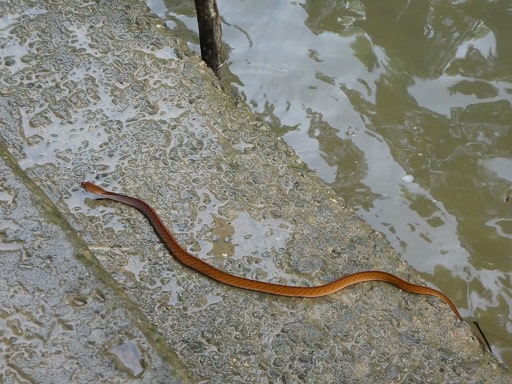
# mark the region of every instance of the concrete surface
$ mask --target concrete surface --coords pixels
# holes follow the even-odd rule
[[[139,309],[128,299],[118,284],[99,266],[84,242],[69,225],[51,201],[24,173],[0,140],[0,171],[2,176],[0,198],[1,219],[0,300],[0,347],[3,355],[0,361],[0,383],[126,383],[130,382],[179,383],[187,381],[186,371],[166,344],[158,341],[154,331]]]
[[[239,290],[218,284],[178,264],[164,249],[140,213],[115,203],[95,200],[79,188],[80,181],[91,180],[109,188],[143,198],[155,207],[183,245],[197,256],[231,273],[261,280],[291,284],[319,284],[356,271],[374,269],[390,271],[418,284],[424,282],[398,257],[381,236],[359,219],[340,199],[249,111],[248,107],[222,90],[214,76],[188,48],[139,2],[127,1],[71,2],[22,1],[0,3],[0,170],[1,243],[0,272],[0,349],[0,383],[101,382],[318,383],[417,382],[509,383],[512,375],[480,346],[467,324],[457,325],[452,311],[438,299],[408,294],[381,283],[364,283],[328,297],[316,299],[283,298]],[[464,303],[453,297],[464,315]]]

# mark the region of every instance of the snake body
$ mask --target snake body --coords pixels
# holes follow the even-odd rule
[[[318,297],[328,295],[347,287],[358,283],[372,281],[383,281],[400,289],[411,293],[435,296],[441,299],[449,305],[458,319],[463,320],[454,303],[443,293],[434,289],[410,283],[390,273],[382,271],[364,271],[347,275],[339,279],[323,285],[309,287],[305,286],[291,286],[269,283],[236,276],[221,270],[201,260],[188,252],[180,245],[153,208],[142,200],[129,196],[108,191],[90,182],[84,182],[80,185],[87,191],[103,198],[113,200],[134,207],[146,217],[156,233],[169,251],[179,262],[212,279],[231,286],[248,290],[283,296],[298,297]]]

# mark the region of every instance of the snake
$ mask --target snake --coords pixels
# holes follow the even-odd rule
[[[326,284],[315,286],[293,286],[277,284],[241,277],[228,273],[209,264],[190,253],[181,246],[156,212],[149,204],[137,198],[122,194],[108,191],[93,183],[85,181],[81,183],[81,187],[86,191],[95,195],[102,199],[109,199],[133,207],[146,217],[154,231],[174,258],[184,265],[214,280],[227,285],[247,290],[282,296],[310,298],[326,296],[358,283],[376,281],[385,282],[409,293],[434,296],[439,298],[448,304],[458,319],[463,322],[463,319],[454,303],[443,293],[435,289],[424,286],[414,284],[402,279],[395,275],[384,271],[370,270],[349,274]]]

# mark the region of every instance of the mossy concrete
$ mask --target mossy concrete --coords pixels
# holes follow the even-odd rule
[[[133,209],[112,202],[95,200],[78,186],[87,179],[114,190],[138,196],[154,206],[186,249],[208,262],[234,274],[267,281],[298,285],[321,284],[352,272],[373,269],[389,271],[416,283],[424,283],[396,254],[381,236],[368,226],[244,105],[222,88],[209,69],[140,2],[112,0],[86,3],[26,0],[0,3],[0,77],[1,201],[2,213],[0,275],[2,286],[0,327],[3,352],[0,382],[67,382],[157,382],[323,383],[364,382],[511,382],[510,373],[480,345],[467,324],[460,325],[447,305],[436,298],[411,295],[382,283],[363,283],[324,298],[305,299],[270,296],[221,285],[178,264],[162,246],[143,217]]]

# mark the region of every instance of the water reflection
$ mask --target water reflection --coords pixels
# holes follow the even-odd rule
[[[468,320],[477,319],[486,332],[494,349],[508,364],[512,364],[512,262],[512,205],[504,201],[512,187],[512,11],[509,0],[448,2],[417,0],[304,1],[284,3],[268,0],[253,2],[222,0],[218,4],[224,20],[224,39],[229,48],[230,80],[249,104],[275,126],[276,133],[284,137],[310,167],[315,169],[373,226],[383,232],[405,259],[454,300]],[[175,6],[168,15],[173,25],[193,36],[196,29],[192,11],[180,11],[184,6]],[[403,179],[404,174],[413,176],[413,180]]]

